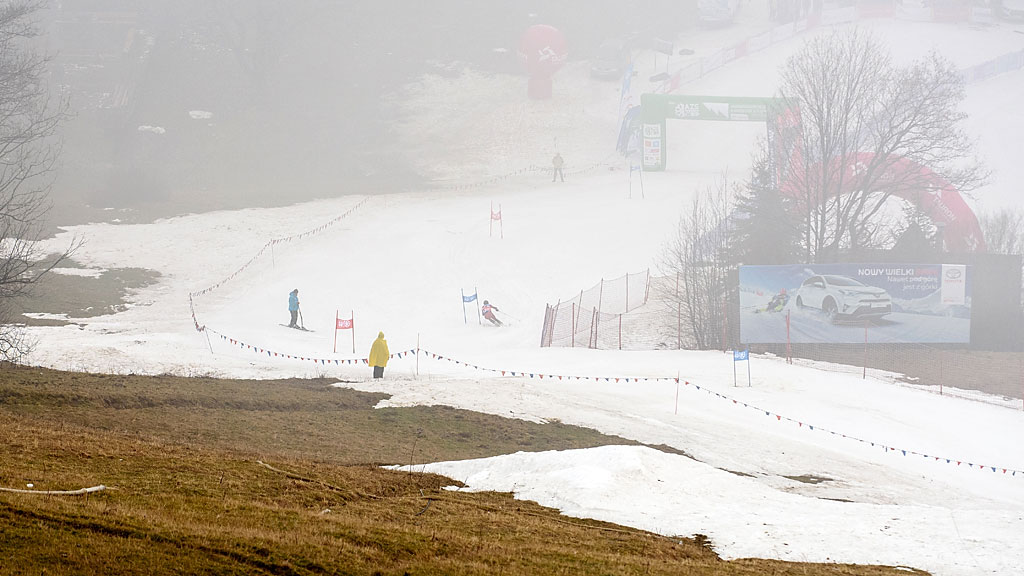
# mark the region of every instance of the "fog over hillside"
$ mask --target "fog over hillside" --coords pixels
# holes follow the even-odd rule
[[[396,90],[426,73],[522,73],[516,54],[521,34],[529,25],[542,22],[560,27],[570,40],[571,60],[586,60],[604,39],[634,32],[650,36],[693,27],[694,6],[685,2],[618,2],[595,11],[589,2],[484,3],[453,0],[425,3],[383,2],[172,0],[63,0],[49,12],[48,48],[55,56],[54,83],[67,85],[76,117],[64,131],[64,156],[56,186],[57,221],[110,217],[99,209],[130,209],[127,219],[217,208],[283,204],[317,197],[404,190],[424,183],[425,176],[397,151],[393,126]]]

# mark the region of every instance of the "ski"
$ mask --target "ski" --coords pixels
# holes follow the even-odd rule
[[[280,324],[280,326],[308,332],[313,332],[313,330],[306,328],[302,326],[291,326],[283,324]]]

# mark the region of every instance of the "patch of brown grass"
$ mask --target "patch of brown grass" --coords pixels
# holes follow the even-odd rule
[[[287,381],[267,382],[87,375],[6,366],[0,376],[0,486],[54,491],[103,484],[109,489],[86,496],[44,496],[0,492],[0,574],[569,574],[888,575],[909,573],[885,567],[798,564],[757,560],[721,561],[702,538],[670,538],[596,521],[565,518],[554,510],[501,493],[472,493],[443,490],[456,482],[439,476],[384,470],[375,463],[405,463],[487,456],[526,449],[547,450],[626,442],[572,426],[535,424],[445,408],[372,409],[381,396],[330,387],[326,381]]]

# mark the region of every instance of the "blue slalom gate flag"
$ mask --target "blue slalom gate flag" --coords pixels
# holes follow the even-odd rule
[[[751,386],[750,364],[749,359],[749,347],[743,350],[733,350],[734,370],[734,386],[737,385],[736,362],[743,361],[747,361],[748,373],[748,386]]]
[[[467,296],[461,288],[460,291],[462,298],[464,317],[464,323],[468,323],[468,318],[466,314],[465,308],[465,304],[476,301],[477,297],[478,291],[475,286],[473,293]],[[478,323],[481,323],[480,317],[480,313],[479,308],[477,308],[478,316]]]

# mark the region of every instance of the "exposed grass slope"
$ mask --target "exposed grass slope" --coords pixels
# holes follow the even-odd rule
[[[442,489],[459,483],[434,475],[388,471],[377,466],[488,456],[523,450],[565,449],[629,442],[581,428],[555,424],[536,424],[447,408],[372,409],[382,395],[332,388],[327,380],[233,381],[192,378],[88,375],[6,365],[0,368],[0,471],[1,487],[64,490],[104,484],[109,489],[86,496],[52,496],[0,492],[0,574],[551,574],[904,575],[911,572],[884,567],[800,564],[758,560],[721,561],[702,538],[669,538],[600,522],[562,517],[556,511],[500,493],[467,493]]]

